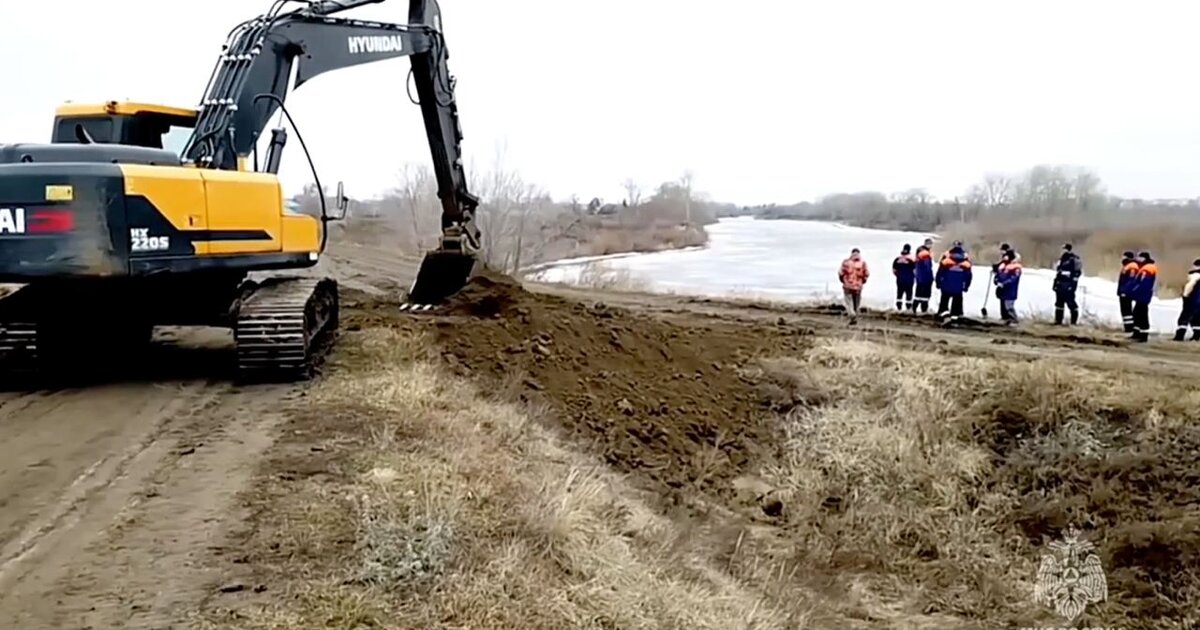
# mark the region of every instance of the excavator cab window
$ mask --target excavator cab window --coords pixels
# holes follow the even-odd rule
[[[151,113],[138,113],[131,117],[125,124],[125,136],[124,143],[169,150],[177,154],[181,152],[191,134],[195,120]]]
[[[57,143],[82,143],[79,135],[84,134],[95,143],[113,143],[115,122],[111,117],[71,117],[69,118],[60,118],[56,123],[52,142]]]
[[[177,153],[181,152],[188,139],[195,124],[194,118],[147,112],[140,112],[132,115],[122,114],[59,117],[56,121],[52,143],[113,143],[169,150]]]
[[[181,154],[189,139],[193,131],[192,126],[170,126],[160,137],[160,143],[162,148],[177,154]]]

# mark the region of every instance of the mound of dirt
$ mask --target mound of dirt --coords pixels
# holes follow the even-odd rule
[[[486,271],[473,277],[461,291],[457,293],[449,300],[447,312],[453,315],[467,315],[479,317],[509,316],[522,299],[525,292],[519,283],[507,275]]]
[[[451,302],[447,316],[420,320],[432,325],[444,355],[464,373],[498,382],[513,378],[522,385],[523,397],[549,402],[566,428],[578,438],[595,444],[609,463],[623,470],[639,472],[666,486],[733,494],[732,479],[751,463],[775,457],[780,440],[769,407],[754,384],[742,378],[739,370],[755,357],[800,353],[808,344],[809,330],[777,325],[701,322],[686,326],[609,307],[601,303],[589,305],[526,291],[516,281],[500,276],[479,276]]]

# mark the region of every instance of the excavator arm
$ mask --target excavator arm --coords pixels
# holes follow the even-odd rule
[[[235,169],[239,160],[252,154],[266,125],[286,99],[294,65],[296,69],[293,90],[324,72],[400,57],[410,57],[413,81],[428,140],[442,208],[442,238],[437,250],[426,255],[408,297],[414,302],[428,305],[441,301],[463,287],[474,268],[481,237],[474,221],[478,200],[468,189],[461,148],[462,136],[455,97],[455,79],[448,73],[448,53],[441,27],[441,15],[436,0],[409,0],[409,24],[395,24],[335,17],[335,13],[385,0],[323,0],[292,11],[281,10],[292,0],[277,0],[268,13],[241,23],[231,31],[206,89],[192,136],[182,152],[182,159],[203,168]]]

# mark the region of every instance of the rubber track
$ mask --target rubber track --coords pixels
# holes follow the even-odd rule
[[[329,278],[290,278],[276,280],[257,289],[239,307],[234,330],[239,377],[249,380],[301,380],[311,377],[322,350],[322,342],[337,325],[337,283]]]
[[[19,373],[32,372],[38,368],[38,328],[36,324],[30,323],[6,323],[0,322],[0,371],[7,373]]]

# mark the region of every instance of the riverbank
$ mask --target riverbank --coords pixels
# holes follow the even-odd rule
[[[860,248],[872,274],[864,289],[863,304],[880,309],[894,308],[895,293],[890,264],[905,243],[914,247],[935,234],[864,228],[821,221],[777,220],[765,221],[747,217],[725,218],[706,228],[710,239],[705,247],[655,253],[561,260],[530,269],[529,279],[610,288],[623,284],[641,290],[713,297],[752,298],[790,303],[841,300],[840,286],[836,276],[841,262],[855,246]],[[1085,325],[1120,327],[1121,317],[1114,281],[1100,276],[1086,262],[1078,296]],[[1052,317],[1054,308],[1053,271],[1030,265],[1024,274],[1017,306],[1020,317],[1044,319]],[[980,267],[963,306],[968,315],[978,315],[985,304],[994,318],[999,309],[989,283],[989,268]],[[1158,333],[1173,332],[1180,304],[1178,299],[1156,299],[1151,306],[1151,328]]]
[[[959,220],[959,214],[940,207],[923,215],[915,211],[860,213],[840,218],[835,215],[807,217],[787,211],[764,211],[755,218],[768,221],[825,220],[851,226],[884,229],[940,232],[946,242],[961,240],[972,252],[995,252],[1000,243],[1010,243],[1020,251],[1024,262],[1033,267],[1051,268],[1058,262],[1063,243],[1070,243],[1084,261],[1085,269],[1091,276],[1113,280],[1119,275],[1123,251],[1149,251],[1155,259],[1160,272],[1156,289],[1158,297],[1171,298],[1178,296],[1193,261],[1200,257],[1200,232],[1192,228],[1200,226],[1196,211],[1178,208],[1153,208],[1140,212],[1111,210],[1052,216],[1031,216],[995,212],[966,220]]]
[[[710,238],[703,224],[686,225],[676,222],[626,217],[594,216],[561,213],[519,220],[511,217],[500,219],[493,217],[483,220],[485,259],[494,266],[521,267],[560,260],[628,253],[647,253],[704,246]],[[434,237],[393,216],[359,217],[344,224],[332,224],[331,240],[342,243],[378,248],[393,248],[402,254],[421,255],[434,244]]]

